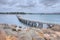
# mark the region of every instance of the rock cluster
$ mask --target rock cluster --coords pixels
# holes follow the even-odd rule
[[[19,28],[17,31],[16,28],[18,26],[14,25],[2,24],[0,24],[0,40],[60,40],[60,32],[57,27],[57,30],[53,29],[55,28],[42,29],[30,27],[31,28],[23,28],[25,29]]]
[[[55,31],[60,31],[60,25],[55,25],[51,28],[49,28]]]

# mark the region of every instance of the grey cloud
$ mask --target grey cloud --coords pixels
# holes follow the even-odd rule
[[[13,6],[18,3],[17,0],[12,0],[12,1],[8,3],[8,5]]]
[[[36,3],[34,0],[27,0],[24,2],[20,1],[18,5],[15,6],[17,7],[26,8],[35,7]],[[23,1],[24,1],[25,0],[23,0]]]
[[[35,6],[33,5],[18,5],[16,7],[26,8],[30,8]]]
[[[16,5],[16,7],[27,8],[31,8],[36,6],[32,4],[28,5]]]
[[[14,6],[15,5],[18,7],[32,7],[36,6],[36,1],[34,0],[28,0],[24,1],[26,0],[21,1],[23,0],[0,0],[0,4],[4,5],[8,4],[6,5]],[[41,3],[44,4],[46,6],[50,6],[54,5],[60,1],[58,0],[36,0],[39,1],[40,5]],[[21,2],[23,4],[24,3],[25,4],[23,1],[27,2],[26,1],[28,2],[26,3],[27,5],[23,6],[25,5],[21,5]],[[15,4],[19,3],[19,5],[17,5]]]
[[[0,0],[0,4],[7,4],[7,0]]]
[[[43,4],[46,6],[52,6],[59,2],[59,0],[43,0],[39,2]]]
[[[0,5],[7,5],[14,6],[12,5],[16,4],[16,0],[0,0]]]
[[[11,12],[11,11],[15,12],[13,11],[17,12],[15,11],[26,12],[30,12],[33,13],[31,12],[36,13],[43,13],[56,12],[60,12],[60,3],[57,2],[60,2],[59,0],[0,0],[0,13],[2,11],[7,12]],[[39,3],[39,1],[40,1],[40,2]],[[27,2],[27,3],[26,4],[26,2]],[[4,6],[1,6],[2,5]],[[45,8],[45,6],[46,6],[46,7]],[[48,6],[49,6],[49,7],[48,8]],[[52,7],[53,7],[53,8],[52,9]]]

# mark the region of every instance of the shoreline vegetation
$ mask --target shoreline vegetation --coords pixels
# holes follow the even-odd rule
[[[31,13],[19,12],[0,12],[0,14],[24,14],[35,15],[60,15],[60,13]]]
[[[58,25],[53,26],[55,27],[45,29],[41,29],[32,27],[28,27],[24,28],[25,29],[19,28],[20,29],[16,30],[17,25],[13,25],[12,23],[12,25],[8,24],[0,24],[0,40],[60,40],[60,26]]]

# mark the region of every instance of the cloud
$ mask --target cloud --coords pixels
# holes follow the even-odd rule
[[[0,5],[8,5],[12,6],[18,2],[15,0],[16,1],[12,0],[0,0]]]
[[[26,1],[28,0],[22,0],[24,1],[20,0],[22,1],[16,3],[15,5],[16,7],[27,8],[35,7],[36,3],[36,2],[32,0]]]
[[[60,12],[60,2],[59,4],[60,1],[58,0],[28,0],[30,1],[26,0],[0,0],[0,12],[17,12],[17,11],[21,12],[25,12],[38,13],[47,13]],[[27,4],[27,2],[28,2],[28,3]]]
[[[39,2],[43,4],[46,6],[52,6],[59,2],[59,0],[43,0]]]
[[[0,4],[7,4],[7,0],[3,1],[5,0],[0,0]]]

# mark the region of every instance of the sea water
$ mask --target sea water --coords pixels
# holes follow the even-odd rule
[[[28,15],[22,16],[24,15],[18,15],[26,19],[27,20],[31,19],[29,20],[33,21],[31,20],[36,20],[42,22],[46,23],[44,22],[48,23],[59,24],[60,24],[60,15]],[[16,15],[0,15],[0,23],[13,24],[14,24],[22,26],[27,26],[25,25],[19,21]]]
[[[37,21],[45,23],[49,23],[56,24],[60,24],[60,15],[19,15],[24,19],[33,21]]]

